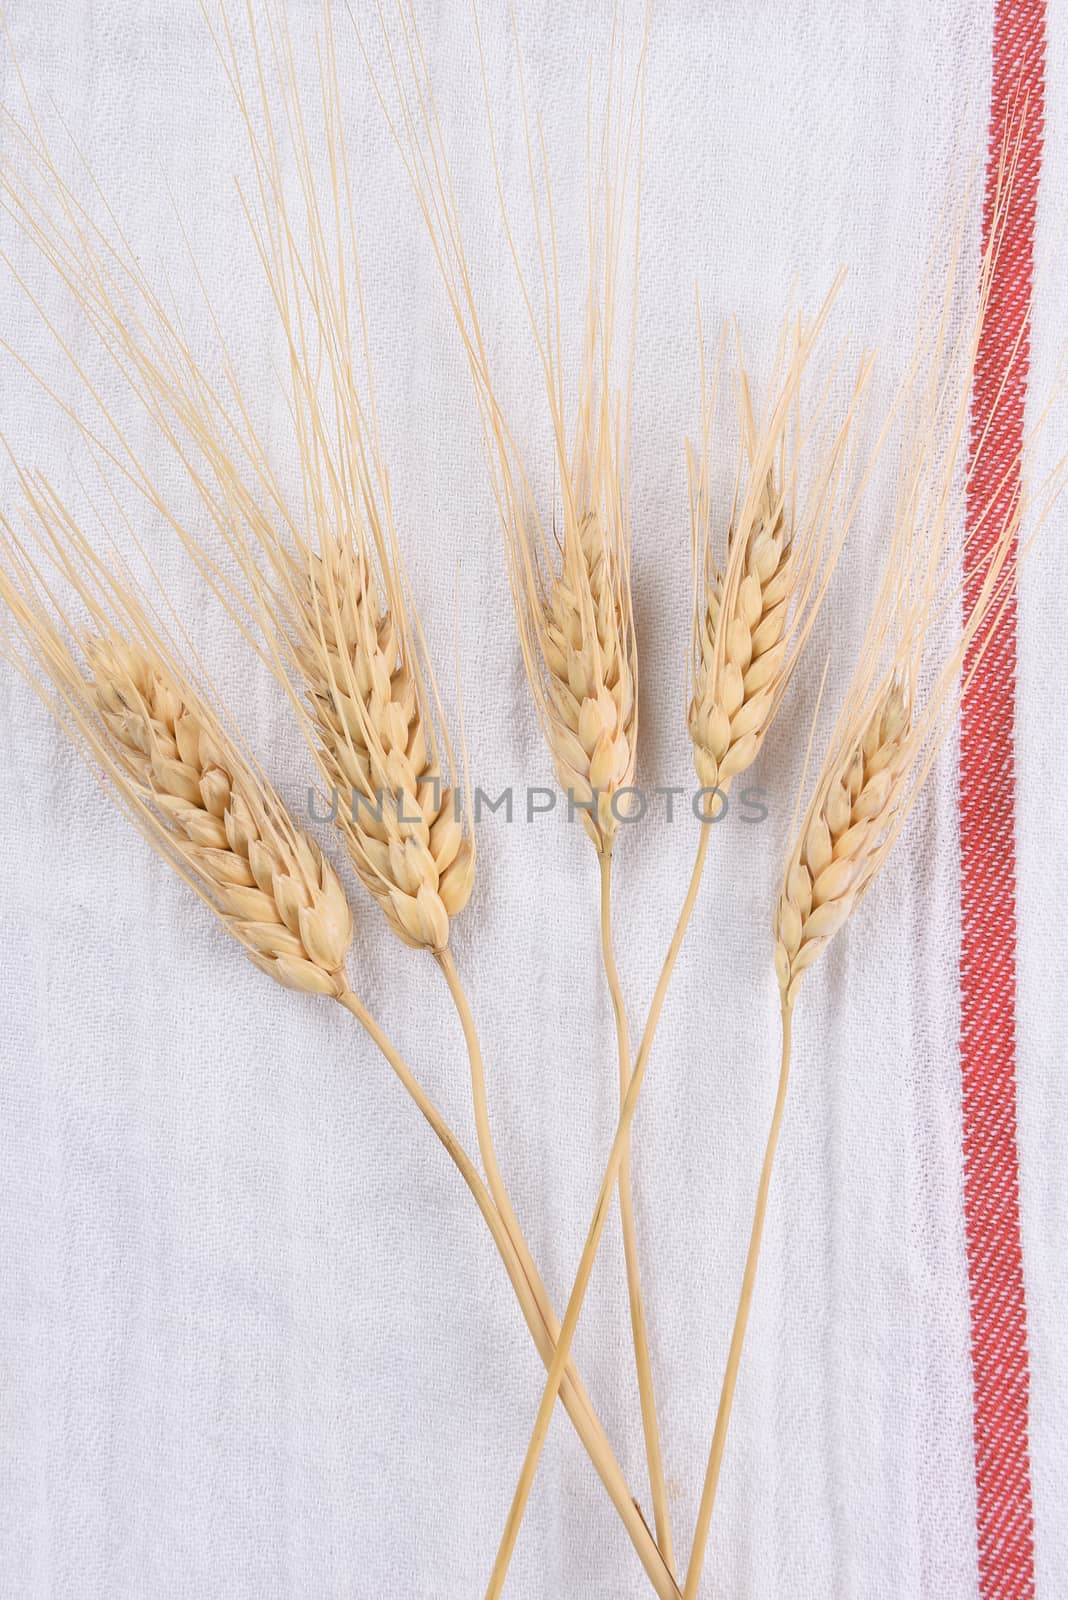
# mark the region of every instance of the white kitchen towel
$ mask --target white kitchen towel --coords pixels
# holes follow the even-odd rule
[[[484,1592],[544,1377],[487,1233],[448,1160],[351,1019],[267,984],[110,806],[19,678],[0,672],[0,887],[5,975],[0,1001],[0,1596],[8,1600],[464,1600]],[[970,1310],[962,1168],[957,757],[950,745],[881,881],[806,986],[795,1027],[795,1069],[704,1585],[709,1600],[970,1600],[980,1593]],[[641,665],[640,784],[692,786],[684,710],[690,562],[684,443],[700,419],[694,285],[708,330],[735,316],[759,392],[789,303],[815,310],[840,264],[849,270],[828,334],[849,361],[875,348],[874,419],[908,362],[927,268],[969,192],[962,276],[977,274],[994,25],[992,0],[887,5],[658,2],[650,33],[632,441],[633,573]],[[513,785],[519,814],[482,822],[477,888],[454,939],[482,1034],[500,1162],[556,1306],[566,1301],[616,1120],[612,1014],[599,973],[595,855],[562,810],[525,822],[525,788],[554,784],[520,665],[505,568],[468,372],[422,226],[342,4],[335,12],[382,432],[403,548],[454,728],[458,652],[472,780],[492,795]],[[688,1552],[742,1266],[779,1050],[769,922],[823,660],[834,705],[855,659],[891,516],[892,474],[877,474],[793,691],[759,763],[767,820],[720,826],[635,1123],[634,1185],[675,1542]],[[196,0],[6,0],[2,100],[25,117],[14,61],[83,194],[65,123],[150,278],[182,303],[188,342],[209,363],[217,337],[189,264],[189,248],[250,393],[276,395],[281,343],[231,177],[249,170],[243,131]],[[1047,522],[1021,582],[1018,742],[1019,1128],[1036,1586],[982,1591],[1055,1600],[1068,1592],[1068,1252],[1064,787],[1066,528],[1060,511]],[[466,3],[416,0],[494,364],[512,429],[551,490],[551,440],[538,367],[499,220],[474,28]],[[517,1600],[616,1600],[649,1592],[645,1576],[565,1417],[556,1413],[506,1591]],[[541,114],[559,211],[561,302],[574,341],[583,311],[586,83],[605,81],[615,7],[532,0],[516,19],[529,97]],[[355,884],[354,984],[473,1147],[463,1040],[433,964],[401,947]],[[247,738],[286,797],[302,807],[312,772],[284,699],[195,579],[173,535],[146,513],[138,531]],[[616,851],[617,940],[634,1032],[642,1023],[688,876],[695,825],[655,805]],[[1056,388],[1065,323],[1064,195],[1068,178],[1068,6],[1049,5],[1030,418]],[[612,1216],[576,1340],[576,1357],[634,1490],[649,1511],[618,1224]],[[175,461],[5,214],[3,246],[182,513],[209,536]],[[100,494],[83,441],[60,409],[8,355],[0,363],[0,426],[17,460],[44,471],[63,495]],[[506,201],[534,271],[510,6],[484,0],[480,12]],[[60,401],[84,412],[86,391],[7,266],[0,269],[0,327]],[[318,0],[290,0],[299,71],[313,89]],[[1034,449],[1036,472],[1065,451],[1063,403]],[[290,448],[283,403],[264,399],[281,461]],[[382,63],[374,6],[354,0],[373,58]],[[633,65],[644,19],[634,4],[621,23]],[[3,510],[17,517],[17,485],[2,462]]]

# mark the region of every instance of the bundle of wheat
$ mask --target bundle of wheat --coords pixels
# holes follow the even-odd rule
[[[854,673],[803,815],[794,829],[774,917],[775,965],[781,999],[782,1049],[778,1084],[685,1588],[685,1600],[697,1598],[755,1283],[773,1169],[789,1084],[793,1009],[802,979],[875,881],[903,827],[953,723],[963,686],[978,669],[1018,581],[1020,522],[1035,505],[1039,524],[1063,485],[1065,462],[1058,463],[1043,490],[1004,496],[1002,469],[1020,462],[998,463],[998,491],[980,513],[985,549],[976,581],[962,588],[950,506],[964,452],[976,357],[1004,239],[1014,168],[1014,151],[1003,152],[976,305],[956,340],[949,332],[960,239],[950,253],[946,287],[918,331],[914,356],[892,409],[903,421],[895,512],[884,568]],[[986,452],[997,448],[989,426],[972,444],[966,478],[986,467]]]
[[[158,428],[226,548],[210,551],[102,406],[109,445],[67,414],[180,537],[206,580],[290,695],[356,875],[403,943],[432,954],[449,987],[465,1037],[482,1177],[462,1144],[351,987],[345,969],[353,923],[342,885],[317,843],[294,822],[116,556],[112,571],[46,480],[19,469],[30,542],[0,512],[0,596],[14,625],[8,652],[139,829],[267,975],[287,988],[336,1000],[363,1025],[453,1160],[489,1229],[548,1375],[486,1595],[500,1596],[558,1393],[661,1600],[696,1600],[740,1365],[788,1084],[793,1010],[802,980],[873,884],[902,829],[1017,582],[1019,529],[1029,498],[997,495],[982,513],[984,558],[962,596],[949,506],[965,446],[970,388],[1013,180],[1011,152],[993,209],[976,313],[955,342],[950,311],[957,261],[855,492],[853,448],[872,363],[864,356],[837,425],[826,427],[830,385],[811,403],[809,371],[840,277],[815,318],[785,321],[762,415],[754,415],[747,373],[739,371],[738,471],[721,552],[711,489],[715,385],[702,384],[700,443],[688,451],[693,581],[687,724],[702,790],[721,793],[758,758],[815,623],[889,425],[904,416],[898,495],[883,573],[857,667],[790,844],[773,920],[782,1023],[782,1065],[685,1587],[676,1570],[639,1267],[629,1162],[630,1133],[662,1006],[700,886],[713,807],[705,806],[691,879],[634,1061],[611,930],[611,861],[637,767],[638,666],[631,586],[630,391],[636,309],[622,386],[613,356],[627,208],[639,250],[646,32],[628,105],[614,31],[601,139],[587,138],[588,270],[580,359],[567,408],[556,231],[544,131],[532,133],[520,69],[523,128],[542,284],[530,294],[506,209],[491,113],[489,146],[507,235],[545,387],[560,505],[540,506],[499,399],[475,301],[435,100],[410,0],[396,0],[401,50],[378,12],[400,110],[390,123],[427,226],[474,382],[526,676],[554,768],[598,853],[602,961],[615,1015],[620,1104],[617,1128],[562,1324],[558,1322],[498,1170],[478,1031],[451,949],[452,922],[472,896],[475,860],[471,823],[397,533],[374,396],[331,7],[325,0],[316,100],[329,177],[318,175],[284,0],[247,5],[242,46],[224,0],[206,17],[247,135],[255,198],[243,203],[282,335],[296,493],[259,430],[229,351],[222,387],[211,381],[126,244],[102,233],[56,171],[38,126],[7,122],[32,179],[4,165],[0,185],[8,211],[56,274]],[[616,1185],[655,1533],[634,1498],[569,1354]],[[972,469],[992,445],[988,431],[972,448]],[[1045,510],[1065,479],[1059,463]]]

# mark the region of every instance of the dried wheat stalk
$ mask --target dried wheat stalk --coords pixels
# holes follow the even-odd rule
[[[953,490],[966,444],[972,376],[1004,232],[1014,157],[1003,160],[975,311],[956,342],[950,333],[961,234],[951,250],[946,287],[934,314],[920,329],[913,362],[895,406],[903,413],[903,439],[894,518],[885,568],[856,669],[803,816],[794,833],[775,914],[775,966],[781,994],[782,1052],[776,1098],[764,1157],[743,1278],[684,1591],[685,1600],[697,1597],[755,1282],[771,1179],[789,1081],[792,1013],[801,980],[876,880],[952,725],[963,687],[977,670],[1018,577],[1018,532],[1025,510],[1044,499],[1036,521],[1040,524],[1064,482],[1064,460],[1036,496],[1025,491],[1006,505],[999,488],[978,519],[984,524],[984,554],[978,581],[963,594],[952,536]],[[972,444],[969,476],[993,445],[989,425]],[[1020,463],[1004,462],[1003,484]]]
[[[640,214],[640,159],[645,51],[643,46],[628,117],[624,107],[622,58],[615,91],[609,87],[598,171],[588,162],[590,257],[583,348],[572,431],[565,413],[555,226],[545,142],[539,120],[541,199],[520,58],[521,95],[531,195],[540,254],[542,320],[536,315],[505,207],[492,116],[488,105],[490,142],[504,225],[541,367],[552,432],[560,505],[548,535],[518,447],[499,404],[473,293],[440,125],[413,9],[402,2],[396,8],[403,46],[397,54],[381,20],[400,111],[395,119],[378,91],[423,215],[469,363],[483,427],[491,484],[504,537],[522,657],[537,716],[560,784],[597,850],[600,866],[601,950],[616,1022],[621,1104],[631,1076],[628,1024],[612,948],[610,877],[613,848],[635,775],[638,724],[638,667],[630,582],[629,461],[629,371],[633,356],[633,318],[626,399],[613,392],[613,354],[625,202],[633,183],[636,269]],[[673,1583],[674,1554],[637,1250],[628,1149],[621,1164],[619,1191],[629,1302],[656,1537],[667,1579]],[[503,1546],[487,1594],[500,1592],[508,1560]]]
[[[441,954],[448,946],[451,919],[464,909],[473,887],[475,856],[447,734],[435,735],[434,716],[440,705],[399,551],[388,480],[379,440],[333,30],[327,7],[320,60],[322,115],[331,178],[325,194],[313,162],[285,9],[267,3],[259,24],[247,18],[257,67],[255,95],[248,94],[225,6],[220,11],[216,42],[248,134],[261,203],[248,217],[286,340],[294,424],[299,448],[305,517],[282,498],[259,439],[246,441],[256,471],[254,485],[236,483],[224,448],[202,423],[198,441],[214,464],[226,500],[253,541],[253,560],[238,556],[306,700],[304,721],[321,774],[338,797],[337,818],[357,873],[403,942]],[[297,170],[298,199],[287,196],[287,161]],[[358,333],[366,377],[362,393],[355,368]],[[255,483],[271,485],[266,505]]]
[[[630,584],[628,459],[629,363],[626,400],[614,394],[612,369],[624,205],[633,181],[636,263],[640,207],[640,156],[644,43],[628,118],[624,111],[622,69],[608,96],[599,170],[588,169],[590,256],[583,348],[573,431],[565,413],[556,268],[557,245],[545,143],[537,123],[543,201],[539,200],[536,163],[520,63],[522,110],[542,278],[543,323],[536,316],[504,203],[492,117],[488,127],[503,220],[544,379],[560,495],[558,528],[555,512],[550,536],[499,402],[479,320],[435,102],[413,8],[401,0],[395,9],[402,43],[396,52],[381,12],[384,39],[399,107],[392,115],[365,48],[365,59],[421,209],[470,366],[484,433],[491,484],[504,537],[521,652],[534,704],[558,780],[598,851],[601,876],[601,949],[616,1020],[621,1102],[630,1080],[629,1033],[612,949],[609,880],[613,847],[636,771],[638,669]],[[619,1187],[630,1308],[660,1568],[653,1581],[673,1588],[674,1558],[638,1261],[628,1154],[624,1156]],[[492,1594],[504,1581],[500,1561],[489,1586]]]
[[[598,168],[589,167],[590,261],[583,343],[573,419],[566,413],[551,185],[540,120],[534,136],[521,83],[522,112],[542,278],[537,298],[527,284],[504,203],[492,116],[488,128],[504,224],[544,381],[560,497],[552,522],[539,510],[523,460],[499,402],[479,321],[444,144],[414,12],[403,0],[395,8],[402,45],[395,51],[387,29],[382,28],[400,109],[391,113],[365,49],[365,57],[427,226],[470,367],[487,446],[487,462],[507,553],[521,650],[537,713],[558,778],[599,852],[610,852],[633,776],[637,736],[637,664],[630,585],[629,464],[629,372],[633,354],[633,324],[625,395],[614,389],[613,360],[625,202],[632,194],[637,258],[644,47],[628,112],[623,101],[622,76],[609,92]]]
[[[997,527],[986,530],[987,547],[979,583],[962,599],[958,552],[953,543],[953,492],[966,442],[972,376],[1003,225],[1003,198],[982,266],[977,306],[963,333],[951,342],[948,327],[959,245],[953,249],[937,318],[921,326],[913,362],[893,408],[902,414],[902,443],[893,523],[884,568],[856,668],[806,808],[794,832],[775,915],[775,966],[785,1005],[793,1005],[801,978],[845,922],[880,870],[951,727],[961,692],[961,670],[968,656],[972,673],[1016,581],[1018,529],[1030,497],[1024,494],[1007,507],[995,500],[981,520],[999,516]],[[967,472],[973,474],[988,444],[977,441]]]

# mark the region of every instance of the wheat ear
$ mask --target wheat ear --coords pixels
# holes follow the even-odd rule
[[[308,703],[308,734],[322,774],[339,799],[337,819],[358,875],[404,942],[439,953],[448,945],[451,919],[465,907],[472,889],[475,857],[448,740],[435,737],[434,716],[440,705],[401,558],[378,431],[332,21],[326,6],[320,56],[322,120],[330,165],[326,192],[315,171],[284,9],[265,6],[262,39],[250,12],[249,28],[257,66],[257,98],[248,96],[225,8],[215,38],[246,128],[259,182],[260,206],[248,216],[285,337],[310,535],[291,510],[281,519],[240,491],[236,508],[269,570],[272,591],[264,603]],[[286,199],[286,144],[300,184],[297,205]],[[366,372],[362,393],[353,364],[358,333]],[[354,296],[358,319],[352,326],[349,299]],[[256,586],[257,564],[245,569]]]
[[[802,382],[843,278],[839,273],[813,322],[787,321],[782,332],[772,383],[773,401],[760,425],[754,418],[748,377],[743,368],[740,377],[741,444],[736,487],[725,561],[720,567],[713,553],[710,463],[716,385],[704,383],[700,456],[688,451],[694,567],[694,649],[693,688],[688,720],[697,774],[706,790],[721,792],[756,760],[819,611],[856,509],[858,495],[848,498],[850,447],[872,370],[871,360],[863,359],[840,424],[807,473],[809,487],[798,497],[803,453],[816,453],[814,436],[826,409],[827,393],[810,406],[802,399]]]
[[[365,58],[426,224],[471,372],[487,448],[487,464],[508,558],[521,650],[537,713],[557,775],[599,851],[611,849],[634,773],[637,733],[637,665],[631,596],[628,468],[633,316],[625,395],[614,390],[613,358],[625,199],[634,192],[634,258],[637,262],[644,43],[628,115],[620,77],[609,89],[599,166],[588,156],[590,260],[583,343],[573,426],[565,413],[556,261],[558,245],[541,121],[532,132],[520,59],[520,94],[541,274],[539,316],[519,258],[504,200],[492,115],[487,102],[492,157],[504,224],[544,381],[560,492],[559,521],[541,515],[518,447],[499,404],[478,315],[436,104],[412,7],[401,0],[396,9],[402,42],[399,54],[381,22],[400,110],[392,114],[365,49]]]
[[[288,987],[338,997],[347,985],[342,970],[352,933],[351,913],[337,877],[310,836],[294,827],[275,796],[264,791],[200,709],[190,702],[160,659],[113,634],[88,636],[82,642],[91,673],[91,693],[112,742],[113,754],[146,806],[156,810],[172,832],[173,845],[257,967]]]
[[[338,820],[359,877],[382,909],[395,933],[410,945],[442,953],[449,943],[450,920],[466,905],[473,883],[474,849],[465,834],[459,791],[445,782],[432,738],[422,686],[396,621],[397,611],[381,604],[370,564],[360,551],[334,546],[330,561],[316,559],[298,640],[304,679],[314,714],[320,764],[329,785],[339,795]]]
[[[103,772],[128,816],[199,894],[262,971],[289,988],[337,998],[347,985],[343,969],[352,934],[351,914],[341,884],[312,837],[295,826],[280,799],[242,753],[198,690],[186,679],[135,591],[107,578],[69,512],[44,479],[16,470],[27,501],[27,519],[86,615],[86,625],[63,632],[64,613],[51,604],[52,583],[7,518],[0,514],[0,593],[22,643],[15,659],[85,756]]]
[[[870,709],[867,724],[838,767],[824,772],[802,836],[796,841],[777,906],[775,964],[778,980],[788,1003],[792,1005],[802,975],[815,961],[835,932],[842,926],[870,880],[900,799],[900,784],[909,755],[910,714],[902,684],[891,681]]]

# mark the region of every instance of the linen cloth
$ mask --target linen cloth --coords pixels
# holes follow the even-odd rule
[[[471,1197],[381,1060],[347,1016],[269,986],[106,802],[22,682],[0,674],[0,884],[5,956],[0,1087],[0,1595],[11,1600],[465,1600],[484,1591],[544,1375]],[[951,743],[879,885],[806,983],[797,1012],[793,1080],[702,1594],[750,1600],[968,1600],[977,1593],[971,1377],[961,1174],[956,757]],[[875,348],[874,413],[886,406],[909,358],[927,265],[972,178],[961,273],[974,281],[990,84],[990,4],[712,5],[659,0],[650,36],[632,442],[633,573],[641,665],[639,783],[693,786],[684,710],[690,564],[684,442],[699,426],[695,283],[707,330],[735,316],[759,390],[788,304],[816,309],[840,263],[850,270],[830,325],[848,364]],[[778,1043],[769,921],[823,660],[832,707],[849,679],[891,514],[892,473],[877,473],[792,694],[760,760],[768,820],[719,828],[635,1122],[633,1178],[675,1541],[684,1560],[694,1524],[774,1088]],[[456,632],[471,779],[489,793],[554,783],[519,662],[504,560],[464,358],[416,210],[342,8],[336,14],[378,399],[400,535],[453,729],[457,726]],[[152,280],[177,287],[190,345],[210,359],[214,333],[186,256],[186,235],[249,388],[270,397],[282,347],[230,177],[248,171],[243,132],[196,4],[7,2],[11,42],[35,105],[55,102]],[[536,823],[483,821],[476,892],[453,941],[482,1033],[500,1164],[555,1304],[562,1313],[615,1125],[617,1086],[611,1011],[599,971],[595,856],[560,808]],[[1019,1112],[1038,1595],[1068,1594],[1066,992],[1062,622],[1068,582],[1064,513],[1053,514],[1021,581],[1019,726]],[[424,0],[419,11],[502,403],[546,496],[553,477],[544,394],[498,215],[473,27],[466,6]],[[645,1578],[564,1414],[557,1409],[508,1581],[515,1600],[643,1595]],[[536,0],[517,19],[529,97],[542,115],[559,211],[561,304],[576,339],[584,303],[585,87],[606,74],[613,8]],[[433,964],[401,948],[355,885],[354,984],[473,1150],[463,1039]],[[313,774],[284,699],[200,588],[173,536],[146,514],[140,533],[252,748],[298,808]],[[695,840],[692,817],[653,808],[620,839],[615,876],[618,955],[637,1038],[683,894]],[[1051,4],[1030,410],[1054,390],[1065,325],[1068,7]],[[618,1223],[612,1215],[575,1343],[575,1355],[630,1482],[649,1513]],[[77,433],[12,360],[3,359],[0,423],[15,455],[72,494],[93,470]],[[487,0],[480,9],[505,192],[527,270],[535,271],[509,7]],[[172,459],[5,217],[4,238],[176,502],[199,515]],[[4,337],[75,407],[84,392],[8,271],[0,272]],[[292,0],[291,21],[310,88],[318,5]],[[1063,404],[1033,452],[1036,474],[1064,451]],[[9,50],[0,54],[5,105],[21,104]],[[621,24],[632,65],[643,20],[632,6]],[[16,484],[3,462],[3,510],[17,515]],[[380,66],[373,8],[355,7]],[[274,399],[272,435],[287,449],[285,410]]]

